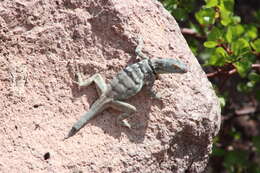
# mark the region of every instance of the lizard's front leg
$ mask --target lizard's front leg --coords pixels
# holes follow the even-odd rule
[[[98,74],[95,74],[86,80],[84,80],[82,79],[82,75],[81,73],[77,73],[78,81],[79,82],[76,82],[80,87],[87,86],[91,84],[93,81],[96,84],[99,96],[103,93],[106,92],[107,88],[107,85],[101,75],[97,73]]]
[[[143,44],[143,40],[140,36],[138,39],[138,44],[135,50],[136,55],[142,58],[143,59],[149,59],[149,57],[148,57],[144,54],[142,52]]]
[[[117,123],[122,125],[123,126],[130,128],[132,128],[132,125],[130,124],[129,123],[126,119],[130,117],[135,111],[136,113],[136,108],[132,105],[128,103],[121,101],[112,101],[109,106],[111,106],[113,108],[122,112],[124,112],[123,114],[119,115],[118,120],[117,118]]]
[[[148,93],[152,98],[161,100],[162,98],[166,96],[165,92],[168,90],[164,89],[158,92],[154,91],[151,86],[147,86],[148,92]]]
[[[146,88],[148,92],[149,95],[153,98],[157,99],[161,99],[161,93],[159,93],[155,92],[152,88],[157,77],[155,76],[150,77],[145,79],[146,83],[145,81]]]

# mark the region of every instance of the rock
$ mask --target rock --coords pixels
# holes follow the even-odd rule
[[[220,126],[220,105],[211,85],[202,69],[186,43],[175,20],[157,1],[131,0],[118,1],[112,0],[101,1],[61,0],[27,1],[16,0],[0,2],[0,95],[1,99],[0,144],[0,172],[72,172],[76,170],[87,172],[201,172],[205,169],[212,146],[213,138],[218,133]],[[158,91],[164,90],[166,94],[162,100],[154,100],[144,91],[127,101],[136,106],[138,111],[129,121],[140,124],[140,128],[131,130],[120,127],[115,124],[118,112],[108,109],[93,119],[76,135],[68,140],[62,140],[68,132],[73,124],[89,107],[97,99],[97,93],[93,86],[79,90],[73,83],[75,72],[74,65],[78,63],[87,78],[99,71],[108,81],[126,65],[138,61],[134,52],[138,36],[142,36],[145,44],[143,52],[152,58],[157,57],[171,57],[180,59],[189,66],[189,72],[185,74],[177,74],[161,75],[155,84],[154,89]],[[47,152],[52,156],[45,161],[43,155]]]

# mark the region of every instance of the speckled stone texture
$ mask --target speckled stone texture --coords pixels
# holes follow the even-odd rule
[[[0,140],[0,172],[35,172],[39,173],[62,172],[92,172],[121,172],[164,173],[201,172],[205,169],[212,146],[212,142],[220,127],[220,108],[218,100],[205,74],[184,39],[176,22],[160,3],[154,0],[35,0],[5,0],[0,2]],[[107,80],[111,79],[116,73],[127,65],[138,61],[134,52],[138,36],[142,36],[145,44],[143,51],[150,57],[170,57],[180,59],[189,66],[189,72],[185,74],[173,74],[161,75],[159,80],[155,82],[154,90],[159,91],[163,90],[165,94],[162,100],[151,99],[145,90],[127,101],[136,106],[138,111],[129,121],[139,124],[139,128],[130,130],[116,125],[116,118],[119,113],[109,108],[94,118],[76,135],[67,140],[63,140],[72,126],[98,97],[94,85],[79,89],[74,83],[76,63],[87,78],[98,72]]]

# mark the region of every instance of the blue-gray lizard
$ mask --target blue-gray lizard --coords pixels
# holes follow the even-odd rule
[[[137,111],[134,106],[122,101],[135,95],[145,86],[147,87],[152,95],[156,97],[157,95],[152,91],[152,87],[156,79],[156,74],[171,73],[183,73],[187,72],[187,68],[185,64],[177,59],[165,58],[154,58],[150,59],[143,54],[141,50],[143,45],[142,39],[139,39],[139,43],[135,50],[136,54],[144,59],[134,64],[128,66],[124,69],[119,72],[111,81],[108,85],[104,81],[100,74],[96,74],[91,77],[85,81],[83,81],[81,76],[82,75],[78,74],[78,82],[77,82],[79,86],[87,86],[94,82],[98,88],[98,92],[100,96],[98,100],[93,104],[88,112],[87,112],[75,123],[65,139],[69,138],[75,134],[92,118],[97,114],[102,112],[105,108],[111,107],[124,113],[118,117],[118,121],[123,125],[127,127],[131,128],[131,126],[126,120],[127,117]]]

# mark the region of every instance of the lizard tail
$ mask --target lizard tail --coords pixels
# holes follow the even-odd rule
[[[66,137],[65,136],[64,140],[69,138],[70,137],[74,135],[83,127],[87,124],[87,122],[97,114],[103,111],[106,107],[106,104],[110,101],[106,99],[99,99],[91,106],[90,110],[83,115],[73,126]]]

